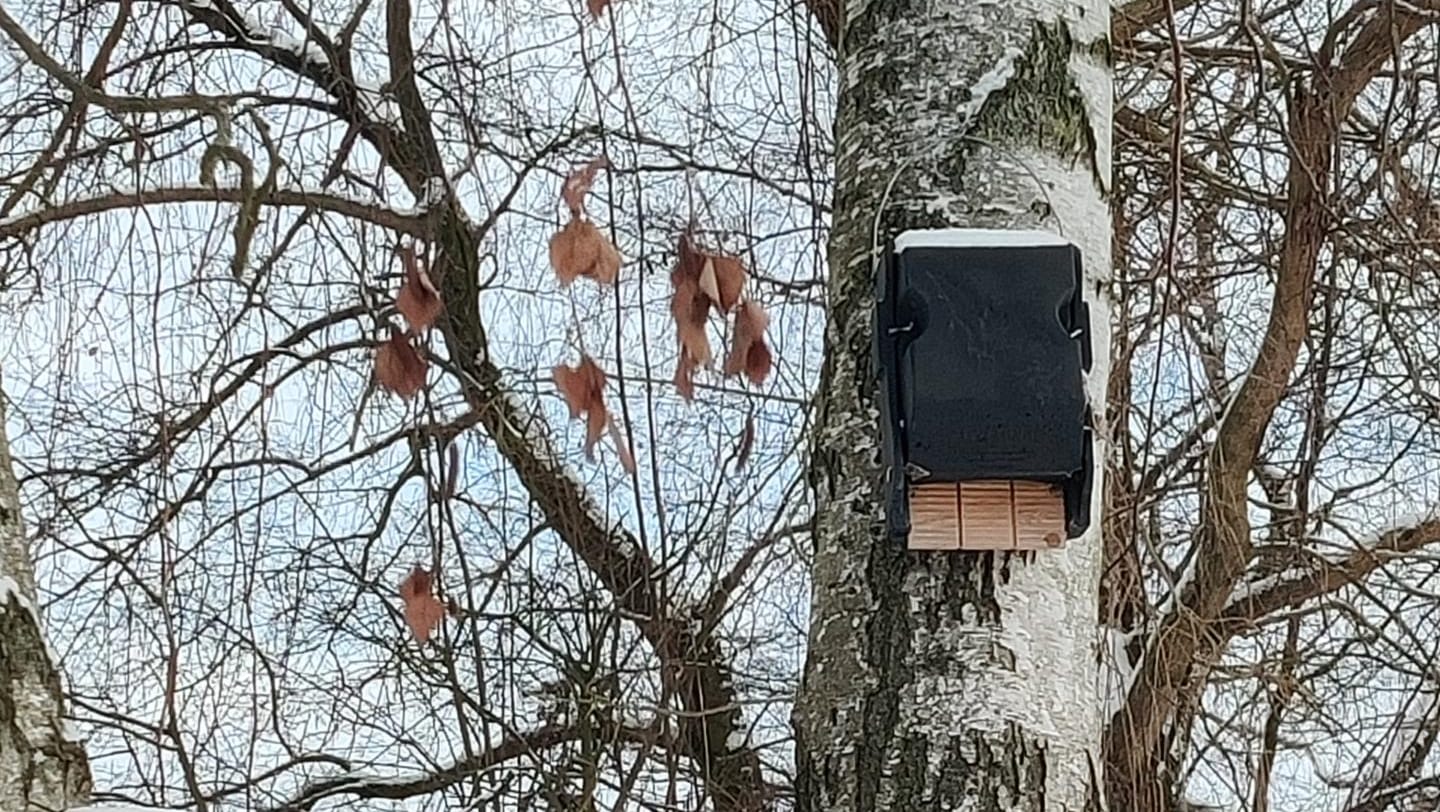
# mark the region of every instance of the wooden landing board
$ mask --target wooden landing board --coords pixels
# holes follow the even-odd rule
[[[932,483],[915,486],[910,491],[911,529],[907,547],[912,550],[1023,550],[1046,549],[1063,546],[1066,534],[1063,498],[1059,488],[1051,484],[1027,481],[987,480],[957,483]]]

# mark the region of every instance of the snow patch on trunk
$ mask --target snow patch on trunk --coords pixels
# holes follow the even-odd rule
[[[970,88],[970,98],[961,109],[962,118],[966,121],[972,120],[993,93],[1003,90],[1015,73],[1015,61],[1024,54],[1020,49],[1013,46],[1005,49],[995,66],[980,77]]]
[[[58,660],[45,639],[36,604],[36,590],[27,537],[21,520],[20,499],[5,431],[4,399],[0,396],[0,634],[6,635],[8,678],[0,686],[0,698],[10,709],[8,723],[0,726],[0,809],[64,808],[85,800],[90,781],[84,752],[63,717],[63,702]]]

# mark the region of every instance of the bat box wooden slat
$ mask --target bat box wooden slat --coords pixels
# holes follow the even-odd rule
[[[1065,239],[1045,232],[952,229],[904,232],[897,237],[877,279],[874,353],[882,394],[882,451],[887,470],[887,529],[892,540],[915,550],[1016,550],[1053,548],[1087,529],[1093,473],[1093,433],[1083,377],[1090,367],[1090,336],[1079,249]]]
[[[910,493],[911,523],[908,547],[913,550],[1029,550],[1053,548],[1061,545],[1066,535],[1063,496],[1055,485],[1036,482],[1009,480],[978,480],[958,483],[927,483],[914,486]]]

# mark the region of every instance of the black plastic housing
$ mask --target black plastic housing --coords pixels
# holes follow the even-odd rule
[[[887,526],[890,539],[904,545],[910,530],[908,484],[994,479],[1029,480],[1059,484],[1063,494],[1069,538],[1080,536],[1089,525],[1094,453],[1092,421],[1083,379],[1092,362],[1088,308],[1084,301],[1082,259],[1078,248],[1063,238],[1045,232],[953,229],[904,232],[895,239],[878,272],[873,353],[882,396],[882,452],[887,471]]]

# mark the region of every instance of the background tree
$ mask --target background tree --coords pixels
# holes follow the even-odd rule
[[[1246,808],[1403,809],[1430,791],[1433,708],[1404,698],[1431,685],[1430,598],[1422,596],[1426,556],[1407,556],[1437,541],[1433,413],[1423,392],[1433,376],[1429,322],[1399,315],[1433,307],[1435,284],[1420,269],[1432,252],[1436,6],[1406,3],[1175,4],[1184,14],[1172,18],[1164,2],[1132,4],[1117,16],[1116,47],[1131,64],[1117,85],[1117,260],[1121,289],[1110,404],[1117,442],[1107,500],[1107,574],[1102,598],[1116,662],[1114,715],[1106,732],[1109,794],[1139,810],[1172,809],[1185,793]],[[1158,94],[1144,70],[1167,75],[1168,91]],[[1159,38],[1138,33],[1158,25]]]
[[[671,7],[654,24],[623,5],[596,18],[567,3],[490,11],[392,3],[313,7],[196,2],[85,7],[4,6],[4,29],[15,52],[1,227],[15,335],[15,438],[48,612],[104,799],[117,796],[151,805],[300,809],[413,801],[432,808],[495,805],[763,808],[782,796],[787,682],[796,656],[780,597],[803,586],[793,549],[806,518],[798,461],[807,356],[819,351],[806,328],[817,260],[796,259],[820,230],[822,143],[787,136],[814,127],[795,63],[795,20],[740,16],[722,23],[736,50],[785,52],[757,77],[754,62],[693,72],[692,23]],[[775,370],[762,384],[701,370],[688,408],[671,395],[677,356],[669,274],[681,234],[708,252],[740,253],[751,272],[744,295],[769,306]],[[599,153],[611,161],[585,208],[628,257],[615,288],[583,280],[561,287],[546,260],[547,242],[570,216],[560,204],[566,175]],[[393,304],[413,242],[445,307],[434,328],[413,340],[430,367],[413,400],[370,388],[377,348],[407,324]],[[613,374],[604,393],[621,435],[587,462],[550,378],[585,353]],[[397,585],[419,563],[451,615],[423,646],[405,630]],[[621,54],[611,30],[636,27],[681,46]],[[711,337],[720,360],[733,343],[733,319],[712,318]],[[725,99],[694,112],[665,99],[706,100],[711,81],[729,84]],[[644,464],[627,473],[615,448],[633,447]],[[773,111],[769,117],[728,121],[744,109]],[[793,178],[759,168],[796,165]]]

